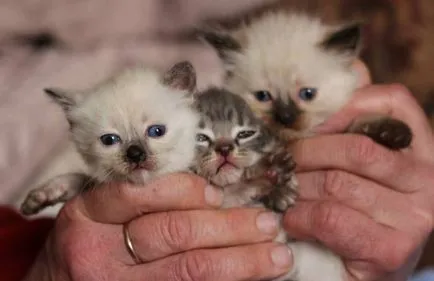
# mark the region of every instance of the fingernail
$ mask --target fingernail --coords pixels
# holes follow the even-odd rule
[[[271,212],[264,212],[260,214],[259,214],[256,221],[257,226],[260,231],[266,234],[271,234],[276,233],[279,225],[279,221],[277,215]]]
[[[290,267],[292,263],[292,255],[289,248],[285,245],[280,245],[273,249],[271,253],[271,257],[272,261],[277,267],[284,268]]]
[[[208,204],[213,206],[220,207],[223,201],[223,194],[222,190],[216,188],[210,185],[209,185],[205,187],[205,199]]]

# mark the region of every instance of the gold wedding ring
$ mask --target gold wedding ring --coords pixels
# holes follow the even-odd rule
[[[136,264],[140,264],[144,262],[140,259],[135,250],[129,234],[128,229],[128,224],[124,224],[123,227],[123,229],[124,239],[127,250],[133,259],[136,263]]]

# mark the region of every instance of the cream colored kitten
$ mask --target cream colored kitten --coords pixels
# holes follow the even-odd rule
[[[215,48],[226,69],[226,79],[224,87],[239,95],[248,103],[255,113],[280,135],[285,141],[314,135],[314,129],[346,104],[352,96],[357,86],[357,76],[352,67],[360,48],[361,29],[357,24],[337,26],[327,26],[318,19],[299,14],[290,14],[283,12],[271,12],[235,30],[230,31],[206,29],[199,32],[202,38]],[[292,271],[276,280],[315,281],[344,281],[344,266],[341,258],[319,244],[312,242],[293,241],[288,244],[294,255],[294,267]],[[412,137],[411,131],[407,125],[400,121],[382,116],[374,118],[356,120],[347,131],[365,134],[381,144],[393,149],[405,148],[410,144]]]
[[[277,129],[285,139],[292,139],[314,135],[314,128],[338,111],[349,101],[357,87],[357,75],[353,70],[352,65],[359,53],[361,46],[361,27],[355,23],[336,26],[327,25],[316,18],[301,14],[284,12],[271,12],[235,30],[228,31],[207,29],[200,32],[201,37],[215,48],[223,62],[227,72],[225,86],[230,90],[241,95],[261,118]],[[393,149],[400,149],[411,145],[412,133],[408,126],[402,122],[385,116],[368,117],[357,120],[347,131],[367,135],[379,143]]]
[[[192,95],[196,85],[196,76],[192,65],[186,61],[177,64],[164,74],[159,74],[155,70],[143,68],[130,69],[90,89],[83,91],[70,91],[59,89],[46,89],[45,93],[63,108],[70,126],[71,137],[76,149],[86,164],[86,173],[76,173],[64,174],[53,178],[29,194],[22,206],[23,214],[33,214],[50,205],[68,200],[82,189],[89,186],[109,181],[127,181],[137,184],[143,184],[155,177],[177,171],[186,171],[194,160],[195,150],[195,132],[199,117],[194,108]]]

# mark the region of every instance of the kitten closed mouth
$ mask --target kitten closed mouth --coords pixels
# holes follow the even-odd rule
[[[219,166],[217,169],[216,174],[217,174],[224,168],[228,166],[230,166],[232,168],[239,169],[238,167],[229,161],[225,159]]]
[[[137,171],[144,170],[149,171],[153,170],[153,166],[149,163],[145,162],[146,163],[142,163],[131,166],[131,170],[133,171]]]

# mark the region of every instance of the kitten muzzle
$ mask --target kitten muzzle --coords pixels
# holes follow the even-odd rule
[[[301,113],[301,111],[293,101],[291,100],[286,104],[281,100],[277,100],[276,102],[275,100],[273,107],[274,111],[273,114],[273,118],[275,122],[284,126],[284,127],[291,128],[296,122]]]

